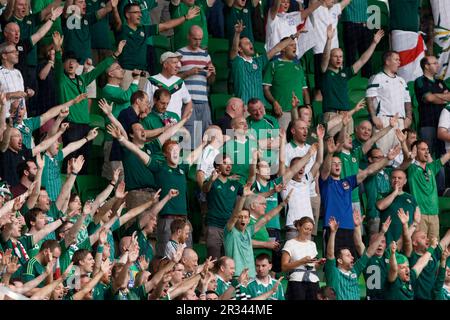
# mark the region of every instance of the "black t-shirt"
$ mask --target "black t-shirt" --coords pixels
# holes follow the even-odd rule
[[[121,111],[117,119],[122,125],[124,129],[127,133],[129,138],[129,134],[131,130],[132,125],[139,122],[139,117],[131,106]],[[122,153],[121,149],[120,144],[117,140],[114,140],[112,146],[110,157],[110,161],[121,161],[122,159]]]
[[[24,78],[25,78],[28,73],[27,71],[28,67],[27,61],[27,57],[33,48],[33,46],[30,38],[26,39],[21,39],[17,45],[16,46],[16,47],[19,52],[19,60],[18,64],[15,65],[15,68],[19,70],[22,74]],[[26,79],[23,80],[26,82]]]
[[[0,176],[2,180],[6,180],[9,185],[12,186],[19,184],[19,178],[16,172],[18,165],[32,158],[32,150],[23,147],[23,149],[17,153],[12,151],[11,149],[8,149],[4,152],[0,152]]]
[[[445,106],[445,104],[439,105],[434,104],[425,102],[424,98],[427,94],[444,93],[445,90],[449,90],[445,83],[441,80],[437,80],[432,81],[424,76],[421,76],[415,80],[414,86],[415,92],[416,97],[419,105],[419,118],[420,122],[419,127],[433,127],[437,128],[439,121],[440,114],[442,110]]]

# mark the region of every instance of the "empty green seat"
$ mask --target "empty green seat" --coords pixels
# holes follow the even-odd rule
[[[98,175],[79,175],[76,179],[76,188],[81,200],[84,204],[84,202],[90,199],[94,199],[101,191],[105,189],[109,182],[104,178]]]

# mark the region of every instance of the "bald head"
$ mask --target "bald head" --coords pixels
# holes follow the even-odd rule
[[[243,101],[239,98],[235,97],[233,97],[228,100],[226,108],[226,112],[233,118],[238,117],[243,117],[244,115],[244,105]]]
[[[365,141],[369,140],[372,135],[372,131],[373,129],[372,125],[369,121],[365,120],[364,120],[357,126],[355,131],[357,139],[358,139],[362,142],[367,142]]]
[[[193,25],[190,29],[188,34],[188,38],[189,48],[194,51],[200,48],[202,40],[203,40],[203,31],[199,26],[195,25]]]
[[[297,119],[293,124],[292,129],[291,127],[291,132],[295,141],[299,143],[305,143],[307,138],[308,132],[308,123],[300,119]]]
[[[20,39],[20,29],[19,25],[15,22],[10,22],[5,26],[4,33],[5,39],[7,43],[17,45]]]
[[[198,265],[198,256],[196,252],[193,249],[189,248],[185,248],[182,255],[181,262],[185,267],[185,271],[188,272],[195,272]]]

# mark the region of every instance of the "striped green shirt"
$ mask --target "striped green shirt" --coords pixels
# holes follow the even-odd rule
[[[251,296],[251,298],[254,298],[259,296],[267,292],[272,289],[275,284],[277,280],[272,278],[269,275],[269,283],[266,285],[261,282],[256,278],[250,282],[247,286],[247,294]],[[280,285],[275,293],[270,297],[266,300],[285,300],[283,289],[284,288]]]
[[[238,55],[231,61],[234,90],[235,96],[241,98],[246,105],[251,98],[257,98],[261,100],[266,107],[272,107],[267,102],[264,96],[262,82],[263,84],[263,72],[268,62],[267,56],[265,54],[257,57],[253,57],[251,61],[246,60]]]
[[[37,258],[31,258],[27,263],[25,266],[25,271],[22,275],[22,279],[24,283],[25,283],[34,279],[45,272],[45,267],[40,264],[36,259]],[[38,286],[40,288],[44,287],[46,282],[42,281]]]
[[[327,259],[325,266],[325,274],[328,286],[332,287],[336,291],[336,300],[360,300],[359,277],[369,261],[369,257],[364,253],[362,257],[356,262],[350,272],[345,273],[337,267],[336,263],[336,259]]]
[[[64,158],[63,153],[60,149],[55,157],[51,157],[48,153],[44,153],[44,163],[45,163],[43,172],[42,177],[42,186],[44,186],[48,194],[51,201],[56,201],[59,194],[61,192],[62,184],[60,176],[61,174],[61,166]]]
[[[34,118],[30,118],[24,119],[22,123],[20,124],[15,123],[14,128],[18,129],[21,133],[22,134],[23,144],[27,149],[31,149],[34,147],[34,143],[32,134],[34,130],[40,128],[41,124],[40,117],[32,117]]]
[[[368,18],[367,10],[368,8],[368,1],[366,0],[354,0],[344,9],[343,14],[341,20],[345,22],[364,23],[366,23]]]

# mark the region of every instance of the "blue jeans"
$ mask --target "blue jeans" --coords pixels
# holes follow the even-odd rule
[[[445,152],[444,146],[442,141],[437,138],[437,127],[421,127],[419,133],[421,139],[427,142],[431,156],[432,155],[434,159],[436,159],[442,156]],[[436,177],[436,181],[438,190],[438,194],[440,195],[444,192],[445,188],[445,170],[443,166],[439,172]]]

